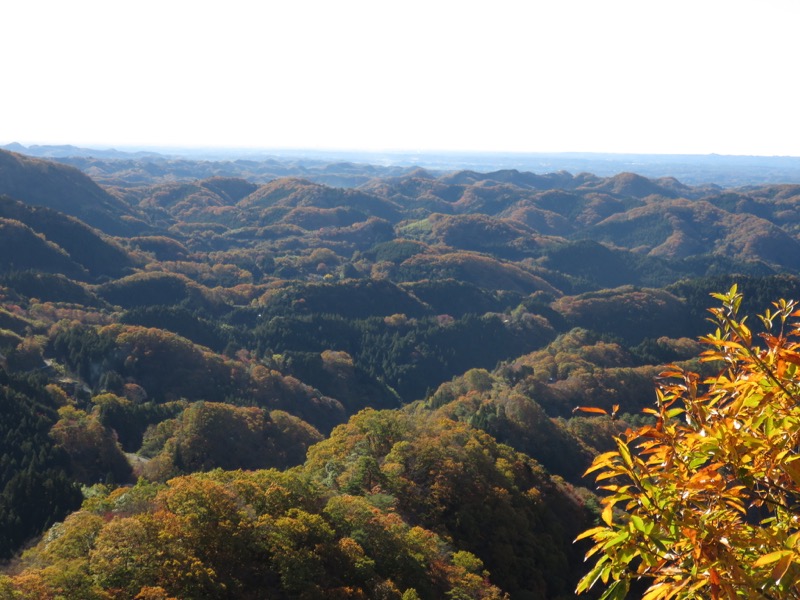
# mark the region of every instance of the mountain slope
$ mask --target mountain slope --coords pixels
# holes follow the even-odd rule
[[[77,169],[56,163],[32,158],[0,149],[0,193],[32,205],[48,207],[79,218],[88,224],[112,235],[127,235],[146,230],[147,226],[133,209],[101,188],[90,178]]]
[[[0,271],[32,269],[52,273],[61,273],[67,276],[80,279],[87,275],[86,271],[79,265],[70,259],[66,252],[54,244],[43,239],[39,236],[30,227],[17,221],[0,217]]]
[[[778,226],[765,219],[748,214],[732,214],[707,202],[682,199],[669,200],[663,199],[611,216],[588,230],[589,237],[599,241],[633,249],[655,256],[671,258],[686,258],[694,255],[715,254],[743,261],[760,261],[794,271],[800,268],[800,242]]]
[[[81,265],[94,277],[117,277],[122,275],[131,267],[133,262],[128,253],[110,239],[106,239],[78,219],[44,207],[30,206],[0,194],[0,217],[16,220],[26,225],[49,241],[55,243],[69,255],[71,259]],[[18,248],[17,252],[24,252],[24,248]]]

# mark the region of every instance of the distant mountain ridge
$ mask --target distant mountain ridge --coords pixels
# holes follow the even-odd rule
[[[672,278],[688,265],[662,263],[705,257],[690,268],[690,275],[706,261],[723,260],[752,265],[746,269],[800,272],[800,240],[795,236],[800,229],[800,186],[789,184],[726,189],[713,185],[689,186],[673,178],[650,179],[634,173],[620,173],[610,177],[562,172],[542,175],[509,170],[480,173],[471,170],[437,175],[416,169],[403,175],[374,178],[354,189],[333,187],[303,178],[280,177],[260,185],[242,179],[217,177],[188,183],[165,183],[118,190],[120,196],[154,223],[177,232],[213,223],[220,248],[242,243],[258,244],[261,238],[275,239],[275,247],[324,247],[350,252],[396,238],[423,242],[428,248],[398,265],[397,275],[402,281],[457,272],[465,279],[464,266],[484,272],[487,264],[465,255],[456,260],[452,252],[478,252],[495,261],[528,261],[529,274],[539,278],[541,266],[558,272],[562,266],[554,258],[565,255],[562,248],[582,240],[592,240],[614,250],[616,258],[626,263],[625,272],[635,276],[631,283],[656,283],[652,276]],[[518,290],[516,283],[497,272],[499,280]],[[574,263],[582,278],[591,275]],[[609,271],[604,281],[616,280]]]
[[[0,147],[0,149],[23,154],[34,157],[53,159],[61,157],[91,157],[113,159],[122,159],[136,157],[159,157],[160,153],[145,151],[121,151],[114,149],[97,149],[80,147],[68,144],[60,145],[34,145],[26,146],[15,142]]]
[[[411,168],[400,174],[373,177],[354,188],[334,187],[305,177],[278,177],[261,184],[243,178],[220,175],[189,181],[165,181],[159,169],[146,182],[128,187],[102,187],[73,167],[0,150],[0,192],[27,204],[46,207],[77,218],[105,233],[129,238],[171,231],[170,236],[188,250],[221,250],[272,239],[273,249],[326,247],[335,252],[367,251],[373,246],[399,237],[425,243],[428,248],[398,264],[395,275],[400,282],[433,276],[484,277],[487,269],[496,271],[495,284],[530,290],[527,277],[541,278],[558,288],[560,275],[543,275],[542,269],[560,272],[557,256],[565,256],[562,248],[585,238],[612,248],[636,283],[655,282],[647,273],[651,259],[681,261],[698,256],[753,265],[746,269],[800,272],[800,239],[799,185],[787,184],[725,189],[715,185],[689,186],[672,177],[653,179],[629,171],[606,177],[585,173],[560,172],[539,174],[510,169],[440,173]],[[51,233],[44,234],[97,276],[99,272]],[[662,278],[676,276],[685,266],[674,264],[651,271]],[[318,165],[318,170],[360,172],[357,164]],[[522,274],[495,261],[524,261],[527,275]],[[128,263],[123,259],[106,274],[121,274]],[[214,236],[190,233],[213,225]],[[42,229],[21,218],[37,232]],[[592,274],[582,269],[581,280]],[[482,254],[457,256],[457,252]]]
[[[633,172],[651,179],[672,177],[691,185],[714,183],[725,187],[774,183],[800,183],[800,157],[767,156],[652,154],[566,152],[554,153],[405,152],[399,151],[381,152],[332,150],[171,148],[118,150],[81,148],[69,145],[49,146],[12,143],[0,148],[33,156],[48,158],[76,166],[104,183],[111,172],[117,180],[141,181],[141,174],[160,169],[164,177],[200,179],[217,175],[248,178],[258,177],[261,183],[269,178],[291,176],[305,177],[321,183],[345,187],[358,185],[373,177],[402,174],[420,168],[442,172],[462,172],[518,171],[528,173],[587,172],[606,177],[625,172]]]

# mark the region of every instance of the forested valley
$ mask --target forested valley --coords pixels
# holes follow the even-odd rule
[[[673,178],[650,179],[628,172],[605,178],[586,173],[444,172],[334,162],[287,177],[278,163],[78,158],[60,163],[0,150],[0,523],[0,599],[336,598],[557,600],[574,597],[591,543],[576,536],[601,522],[601,505],[593,478],[583,476],[595,457],[614,448],[614,436],[654,419],[641,411],[656,402],[655,381],[669,364],[711,374],[715,367],[700,360],[712,293],[739,286],[743,314],[760,312],[778,298],[800,298],[800,185],[689,186]]]

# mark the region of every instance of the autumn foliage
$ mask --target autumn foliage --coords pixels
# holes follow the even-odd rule
[[[616,438],[617,449],[597,456],[591,468],[606,495],[603,501],[602,524],[583,533],[579,538],[591,538],[595,544],[587,556],[596,558],[595,564],[579,584],[577,592],[585,592],[599,581],[609,585],[602,598],[624,598],[633,580],[643,580],[649,585],[643,600],[706,598],[731,600],[735,598],[773,599],[800,598],[800,533],[797,508],[800,501],[800,407],[798,401],[800,378],[800,313],[795,302],[778,301],[760,317],[764,332],[756,336],[738,313],[742,298],[735,285],[727,294],[713,294],[723,305],[710,311],[717,330],[701,340],[708,346],[701,359],[721,367],[716,375],[702,380],[696,373],[676,369],[664,373],[658,392],[657,409],[647,409],[655,423],[631,430]]]
[[[800,298],[800,186],[688,187],[671,178],[652,180],[628,173],[606,178],[584,173],[452,172],[313,161],[224,161],[70,158],[94,179],[64,165],[0,151],[0,562],[0,599],[129,598],[496,598],[566,600],[587,569],[581,558],[594,542],[597,565],[579,586],[613,598],[652,584],[651,596],[789,598],[796,575],[792,521],[795,454],[793,305],[780,304],[759,350],[739,317],[737,294],[725,296],[705,364],[696,359],[710,291],[740,285],[743,313],[781,297]],[[604,507],[581,475],[596,454]],[[654,411],[638,414],[654,400],[653,378],[671,363]],[[579,532],[602,522],[575,545]]]
[[[391,509],[381,508],[363,498],[350,495],[327,496],[320,488],[305,481],[294,471],[219,471],[176,478],[161,486],[140,481],[136,486],[112,490],[104,487],[93,488],[82,509],[55,526],[24,557],[25,571],[12,577],[0,576],[0,598],[41,599],[73,598],[82,600],[196,598],[275,598],[430,599],[446,597],[497,600],[508,597],[488,581],[482,561],[469,551],[452,551],[446,540],[429,529],[410,524]]]

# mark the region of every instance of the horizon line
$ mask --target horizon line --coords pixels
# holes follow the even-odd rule
[[[800,159],[800,156],[781,154],[728,154],[716,152],[705,153],[693,152],[654,152],[575,150],[560,151],[448,149],[412,149],[390,148],[385,149],[365,148],[318,147],[209,145],[133,144],[107,144],[103,143],[82,145],[70,143],[27,143],[12,141],[0,145],[4,150],[9,147],[20,146],[27,149],[60,148],[73,148],[77,150],[86,150],[128,152],[148,152],[157,153],[182,151],[192,153],[213,151],[229,153],[268,153],[273,152],[298,154],[309,153],[356,154],[369,155],[448,155],[489,156],[493,155],[510,156],[615,156],[621,157],[640,156],[646,157],[749,158],[784,159]]]

